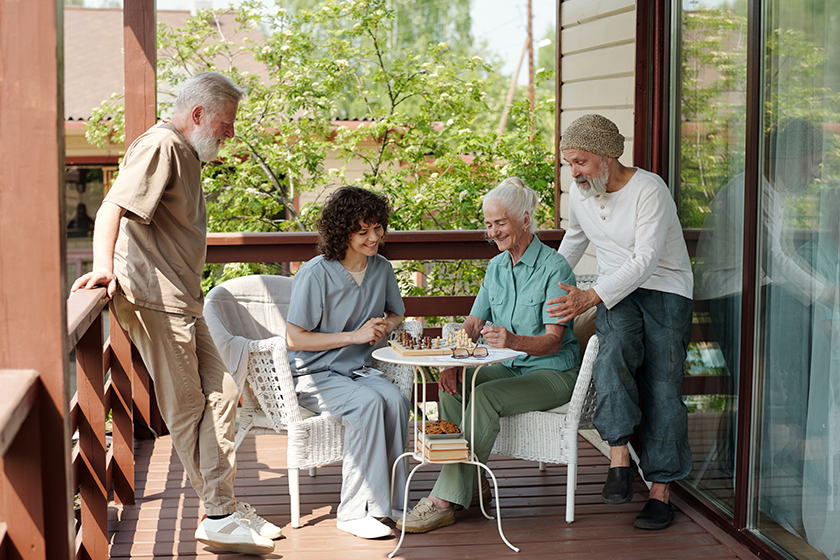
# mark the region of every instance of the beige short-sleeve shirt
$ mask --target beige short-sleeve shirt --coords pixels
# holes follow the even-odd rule
[[[127,150],[117,179],[105,199],[125,209],[115,250],[114,272],[127,299],[140,306],[161,311],[201,317],[203,308],[201,281],[206,255],[206,207],[200,179],[201,164],[194,150],[170,123],[159,123],[138,137]]]

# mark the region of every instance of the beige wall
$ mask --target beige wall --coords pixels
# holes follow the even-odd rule
[[[632,165],[633,152],[635,43],[636,17],[634,0],[566,0],[561,3],[562,94],[561,99],[561,129],[565,129],[575,119],[587,113],[598,113],[614,121],[626,139],[625,151],[620,160],[626,165]],[[561,170],[561,227],[567,227],[569,190],[572,180],[569,168],[565,164]],[[576,273],[595,273],[594,250],[591,246],[586,255],[575,269]]]
[[[122,144],[108,144],[102,149],[96,147],[88,143],[85,137],[84,131],[85,121],[65,121],[65,157],[77,157],[90,156],[94,157],[111,156],[122,156],[124,151]]]

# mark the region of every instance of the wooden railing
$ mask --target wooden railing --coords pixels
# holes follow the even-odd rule
[[[156,409],[151,378],[127,335],[115,319],[111,319],[109,338],[103,343],[102,311],[109,304],[104,288],[74,292],[67,301],[68,347],[76,347],[76,368],[77,390],[70,403],[70,432],[78,431],[78,446],[72,451],[73,488],[78,488],[80,507],[78,513],[79,529],[76,536],[76,558],[108,559],[107,495],[113,490],[114,501],[123,504],[133,504],[135,500],[134,438],[147,435],[146,431],[135,433],[135,425],[148,427],[151,433],[165,433],[165,426]],[[106,449],[106,417],[111,413],[111,446]],[[110,317],[115,317],[111,308]]]
[[[135,431],[135,426],[147,426],[152,435],[165,433],[166,429],[156,407],[151,379],[139,356],[111,312],[110,335],[103,345],[102,311],[108,303],[104,289],[75,292],[67,301],[68,346],[76,348],[78,390],[71,402],[71,431],[78,430],[79,443],[73,454],[73,487],[80,490],[80,525],[76,540],[76,558],[104,559],[108,557],[107,500],[111,488],[118,503],[134,504],[134,438],[146,435]],[[287,262],[304,261],[316,255],[316,233],[240,234],[209,234],[207,259],[209,263],[244,262]],[[36,372],[0,372],[3,391],[0,395],[0,454],[8,466],[11,461],[32,461],[25,455],[38,447],[23,444],[38,434],[29,419],[36,415],[38,377]],[[489,259],[499,253],[495,246],[487,243],[482,231],[429,231],[425,232],[390,232],[381,253],[391,260]],[[404,297],[408,316],[420,317],[467,315],[475,296]],[[684,389],[687,394],[715,393],[720,383],[713,379],[687,380]],[[539,231],[540,240],[552,247],[558,247],[563,235],[562,230]],[[106,450],[105,418],[110,410],[112,421],[112,446]],[[700,234],[696,230],[686,230],[686,238],[692,255]],[[0,559],[4,558],[6,527],[0,522]]]
[[[317,255],[317,233],[285,233],[271,234],[251,233],[209,234],[207,257],[207,263],[246,262],[250,263],[304,261]],[[457,260],[466,259],[487,260],[499,254],[495,245],[487,242],[483,231],[460,231],[405,231],[389,232],[380,253],[390,260]],[[420,297],[405,297],[406,316],[421,317],[468,315],[475,297],[471,296],[424,296]],[[539,238],[552,248],[558,248],[563,235],[563,230],[543,230],[538,232]]]
[[[7,559],[20,550],[31,550],[34,554],[43,555],[45,547],[43,531],[43,499],[41,486],[37,483],[41,469],[40,442],[39,386],[40,382],[38,372],[31,370],[0,370],[0,463],[4,480],[0,482],[0,497],[7,511],[16,511],[15,517],[0,521],[0,559]],[[15,543],[10,543],[10,534],[15,535]]]
[[[218,233],[209,235],[207,258],[207,263],[305,261],[317,255],[316,245],[317,233]],[[379,253],[391,260],[432,260],[489,259],[497,255],[498,251],[494,245],[487,242],[483,231],[399,231],[389,233]],[[404,297],[407,317],[465,316],[469,314],[475,296],[426,296],[422,297]],[[687,395],[721,394],[729,391],[719,376],[695,376],[684,378],[683,393]],[[542,230],[537,233],[541,240],[552,248],[557,248],[562,240],[564,230]],[[697,229],[685,229],[684,235],[690,256],[694,257],[701,230]],[[709,339],[708,323],[695,322],[691,341],[704,341]],[[438,335],[440,329],[432,328],[427,330],[430,336]]]

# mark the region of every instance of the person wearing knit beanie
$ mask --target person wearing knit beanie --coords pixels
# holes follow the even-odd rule
[[[618,158],[623,154],[625,137],[620,134],[617,126],[607,118],[597,114],[587,114],[574,121],[564,132],[561,138],[560,150],[576,149],[607,157]]]
[[[560,284],[569,294],[547,301],[549,315],[562,323],[576,317],[582,320],[595,308],[595,331],[601,346],[592,370],[598,401],[593,421],[602,438],[610,444],[610,468],[602,493],[603,502],[620,505],[633,499],[633,482],[640,468],[651,485],[649,499],[633,523],[639,529],[665,529],[674,517],[669,503],[670,483],[688,475],[693,467],[687,433],[687,410],[680,397],[684,362],[691,333],[693,277],[686,247],[671,191],[658,175],[620,163],[625,139],[614,122],[601,115],[587,114],[573,121],[563,133],[559,146],[564,160],[569,164],[574,182],[569,191],[569,225],[558,252],[574,267],[581,259],[590,243],[596,248],[598,283],[587,291]],[[630,458],[629,437],[642,426],[642,454],[638,465]],[[643,365],[641,382],[638,390],[634,375]],[[639,406],[639,391],[642,395],[643,409]]]
[[[614,192],[620,189],[632,176],[635,170],[624,166],[618,159],[624,152],[624,137],[612,121],[598,114],[587,114],[575,120],[563,133],[560,143],[560,150],[565,160],[571,165],[572,173],[579,195],[585,199],[594,195],[603,196],[609,191]]]

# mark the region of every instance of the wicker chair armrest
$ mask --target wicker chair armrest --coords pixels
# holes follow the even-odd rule
[[[569,405],[569,408],[566,415],[567,419],[579,424],[583,418],[585,423],[591,422],[591,416],[594,411],[594,387],[592,383],[592,367],[599,350],[599,340],[596,336],[592,336],[589,341],[587,347]],[[575,431],[577,430],[579,426],[575,426]]]
[[[584,291],[589,289],[596,285],[598,280],[598,274],[581,274],[576,276],[576,287],[579,289]]]
[[[288,359],[285,337],[274,337],[269,339],[250,341],[248,345],[249,359],[247,380],[259,404],[276,430],[283,430],[291,423],[302,420]]]
[[[373,366],[383,371],[386,378],[397,386],[405,397],[410,399],[412,391],[414,368],[408,365],[393,364],[376,360],[373,360]],[[400,332],[407,332],[415,336],[422,335],[423,330],[421,321],[403,321],[395,330],[390,333],[389,340],[396,340]]]

